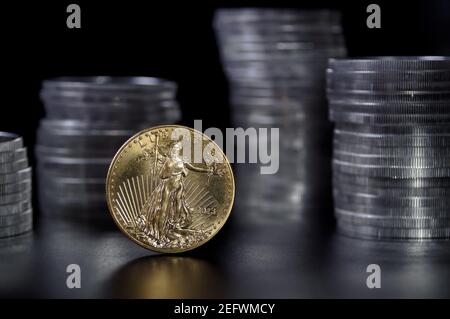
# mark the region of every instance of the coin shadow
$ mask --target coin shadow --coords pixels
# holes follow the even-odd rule
[[[206,260],[198,258],[178,256],[157,255],[159,256],[147,256],[136,259],[124,265],[111,275],[106,294],[108,298],[159,299],[169,298],[173,299],[208,298],[222,298],[226,296],[225,281],[220,270],[210,262]]]

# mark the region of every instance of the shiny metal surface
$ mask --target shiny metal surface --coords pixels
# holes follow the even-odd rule
[[[190,253],[172,257],[149,252],[132,243],[109,223],[87,223],[77,224],[40,218],[34,233],[0,242],[0,296],[54,297],[59,298],[122,297],[158,298],[221,297],[244,298],[439,298],[450,297],[449,241],[388,242],[355,239],[339,235],[333,228],[325,229],[307,221],[278,224],[255,225],[242,223],[237,217],[249,213],[235,208],[229,223],[218,236],[201,248]],[[82,289],[68,289],[66,285],[66,266],[75,263],[81,266],[82,272]],[[382,289],[368,289],[366,285],[367,266],[374,263],[380,265],[382,270]],[[312,209],[310,214],[316,216],[322,212]]]

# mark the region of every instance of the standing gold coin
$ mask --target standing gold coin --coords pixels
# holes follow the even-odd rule
[[[196,248],[211,239],[224,225],[231,211],[234,199],[235,189],[233,174],[228,160],[218,145],[205,135],[190,128],[176,125],[165,125],[144,130],[130,138],[119,150],[113,159],[108,172],[106,183],[106,193],[109,210],[116,224],[131,240],[148,249],[160,252],[171,253],[187,251]]]

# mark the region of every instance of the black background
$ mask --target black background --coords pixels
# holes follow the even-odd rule
[[[223,128],[229,125],[226,79],[222,71],[211,22],[216,7],[254,6],[313,8],[334,8],[342,11],[345,35],[350,56],[397,55],[444,55],[450,53],[450,2],[445,0],[425,1],[375,1],[381,8],[382,29],[368,29],[366,25],[366,8],[372,1],[144,1],[42,1],[26,3],[18,1],[13,4],[2,4],[2,73],[2,115],[0,119],[0,129],[24,134],[28,147],[32,147],[39,119],[45,114],[38,96],[41,81],[46,78],[67,75],[141,75],[161,77],[176,81],[179,85],[178,98],[184,115],[182,123],[193,126],[193,119],[202,119],[205,127],[214,126]],[[66,7],[72,2],[80,4],[82,29],[68,29],[66,25]]]

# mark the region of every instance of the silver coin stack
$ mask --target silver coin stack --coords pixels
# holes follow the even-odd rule
[[[245,128],[279,128],[279,171],[273,175],[260,175],[260,165],[248,165],[236,167],[237,194],[247,206],[258,207],[256,216],[250,216],[255,220],[281,220],[301,218],[299,208],[321,202],[328,195],[331,200],[331,138],[332,128],[327,118],[327,108],[325,84],[325,73],[329,57],[342,57],[346,54],[339,13],[330,11],[306,11],[283,9],[221,9],[216,12],[214,24],[224,69],[229,81],[233,125]],[[266,143],[274,153],[275,148],[270,141],[270,135],[263,141],[264,136],[259,135],[259,145]],[[256,150],[256,140],[254,145],[250,145],[249,150]]]
[[[450,57],[380,57],[364,59],[331,59],[328,70],[328,95],[331,120],[336,123],[334,132],[333,175],[335,210],[339,229],[344,233],[360,237],[411,239],[445,238],[450,236],[450,117]]]
[[[32,229],[33,219],[33,215],[31,202],[32,198],[32,192],[31,169],[28,162],[27,150],[24,146],[22,137],[12,133],[0,132],[0,238],[9,237],[25,233]]]
[[[174,123],[180,119],[180,109],[175,101],[176,85],[172,82],[155,78],[141,77],[68,77],[44,81],[41,94],[47,117],[41,121],[38,131],[36,150],[40,209],[45,214],[55,216],[74,217],[103,218],[107,212],[105,204],[105,181],[109,165],[115,153],[125,141],[141,129],[161,124]]]

